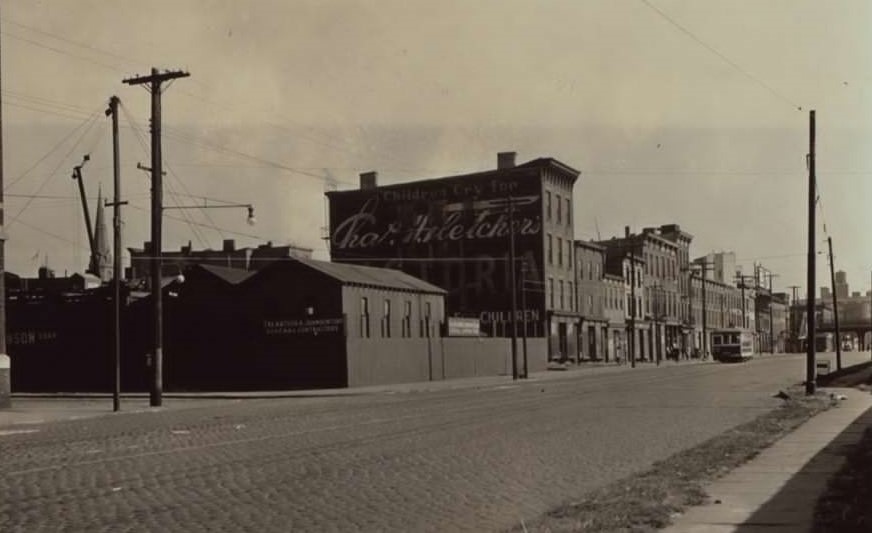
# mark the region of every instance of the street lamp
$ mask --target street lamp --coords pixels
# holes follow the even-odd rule
[[[707,329],[706,289],[706,275],[708,271],[714,264],[706,261],[697,261],[692,264],[683,270],[687,272],[692,280],[695,274],[699,274],[699,279],[701,280],[702,318],[702,341],[703,349],[702,358],[707,358],[708,354]]]
[[[204,204],[202,205],[163,206],[163,210],[176,209],[204,209],[227,208],[245,208],[248,210],[247,223],[252,226],[256,224],[256,219],[254,213],[254,207],[250,204],[233,204],[229,203],[225,204],[208,204],[206,199],[204,199]]]

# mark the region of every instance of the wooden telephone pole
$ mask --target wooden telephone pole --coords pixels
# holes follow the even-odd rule
[[[789,321],[789,330],[791,342],[791,352],[797,350],[799,326],[796,322],[794,314],[794,307],[796,306],[797,298],[797,290],[801,286],[794,285],[787,287],[791,289],[792,293],[788,317]]]
[[[163,345],[161,266],[162,245],[161,236],[163,203],[162,194],[161,113],[161,86],[165,82],[184,77],[189,77],[190,73],[179,71],[168,71],[160,72],[152,67],[151,74],[123,80],[127,85],[146,85],[151,93],[151,252],[151,269],[150,274],[153,311],[153,349],[151,362],[152,370],[152,380],[150,392],[150,406],[158,406],[162,405],[162,367]]]
[[[809,172],[808,187],[808,246],[807,269],[807,300],[806,304],[807,326],[806,373],[805,391],[807,395],[813,395],[816,389],[815,346],[816,336],[815,297],[814,293],[816,284],[815,276],[816,272],[815,210],[816,206],[815,150],[815,111],[811,109],[809,119],[809,142],[808,165]]]
[[[118,105],[120,101],[117,96],[111,96],[106,114],[111,117],[112,123],[113,165],[114,191],[113,202],[105,204],[113,207],[113,276],[112,281],[114,310],[113,347],[113,373],[114,377],[113,398],[113,411],[120,411],[121,376],[120,372],[121,362],[121,282],[122,246],[120,206],[127,203],[120,200],[121,195],[120,172],[120,156],[118,126]]]
[[[7,354],[6,333],[5,262],[5,242],[6,238],[4,220],[3,187],[3,151],[2,122],[2,112],[0,112],[0,409],[11,407],[11,368],[10,359]],[[0,87],[2,87],[2,67],[0,67]]]

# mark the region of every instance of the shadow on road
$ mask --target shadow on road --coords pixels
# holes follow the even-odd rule
[[[824,500],[833,500],[833,494],[827,494],[828,483],[844,468],[847,457],[861,440],[867,428],[872,427],[872,408],[866,410],[813,457],[797,472],[789,480],[779,491],[737,528],[737,532],[748,533],[761,531],[778,532],[811,531],[815,533],[834,532],[843,533],[862,532],[867,533],[872,530],[872,525],[866,524],[847,529],[845,524],[834,526],[828,525],[816,518]],[[834,500],[840,509],[845,502]]]

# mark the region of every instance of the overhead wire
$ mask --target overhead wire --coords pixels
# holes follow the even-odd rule
[[[95,113],[91,118],[86,128],[63,158],[59,162],[48,176],[43,181],[33,195],[39,195],[45,187],[55,176],[60,168],[67,160],[73,152],[79,145],[87,134],[93,127],[96,121],[97,114]],[[15,224],[30,205],[35,198],[31,196],[11,219],[7,226],[9,227]]]
[[[165,214],[163,218],[184,222],[190,225],[193,225],[205,228],[219,230],[230,234],[252,238],[261,241],[265,241],[269,240],[262,236],[231,230],[224,228],[220,228],[214,225],[201,223]],[[141,211],[150,211],[150,207],[148,208],[131,203],[128,206]],[[208,246],[204,246],[205,249]]]
[[[0,30],[0,35],[33,45],[53,52],[82,60],[103,68],[117,72],[125,72],[118,67],[84,56],[78,54],[74,54],[59,48],[8,32]]]
[[[125,61],[131,61],[137,63],[143,63],[139,60],[101,49],[92,45],[72,40],[54,33],[48,32],[35,27],[20,23],[5,16],[0,17],[0,22],[4,22],[18,27],[69,44]]]
[[[139,126],[135,119],[127,109],[123,102],[120,106],[125,117],[142,149],[145,156],[149,156],[149,150],[144,139],[144,135],[140,130]],[[207,244],[207,241],[197,227],[193,224],[188,214],[182,211],[183,218],[189,222],[189,228],[194,236],[204,248]],[[180,203],[174,199],[177,206]]]
[[[752,81],[765,89],[778,99],[786,103],[796,110],[803,111],[802,106],[798,104],[783,94],[778,91],[760,78],[752,74],[743,68],[724,54],[704,41],[661,9],[652,4],[649,0],[639,0],[646,6],[652,10],[669,23],[698,44],[703,47],[729,65],[737,71]]]
[[[96,110],[89,115],[88,118],[80,123],[57,143],[30,167],[24,171],[18,176],[3,186],[4,193],[17,183],[26,177],[31,172],[76,134],[78,130],[84,127],[92,121],[98,114],[100,110]]]
[[[68,44],[111,56],[126,62],[141,64],[141,61],[101,49],[88,44],[82,43],[30,26],[19,23],[3,17],[1,20],[8,23]],[[47,44],[6,32],[0,31],[0,33],[33,45],[47,49],[54,52],[83,60],[104,68],[125,74],[123,69],[79,54],[75,54]],[[328,135],[322,135],[332,141],[336,140],[346,143],[346,148],[303,135],[298,132],[291,132],[297,137],[303,140],[329,148],[354,153],[347,147],[351,145],[341,139],[332,138]],[[229,105],[212,101],[206,98],[182,89],[180,93],[204,103],[226,109]],[[265,122],[274,127],[287,130],[286,126],[270,121]],[[314,175],[298,171],[299,173],[313,177],[323,178],[322,176]],[[284,167],[285,170],[296,171],[290,167]],[[170,86],[167,85],[164,90]]]

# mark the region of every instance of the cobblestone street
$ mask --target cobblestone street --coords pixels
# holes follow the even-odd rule
[[[505,529],[689,447],[778,405],[773,392],[802,380],[805,359],[799,355],[777,355],[735,365],[715,364],[628,368],[606,372],[568,372],[565,377],[457,389],[306,398],[230,400],[215,404],[36,425],[37,432],[0,435],[0,531],[493,531]],[[868,353],[848,353],[845,364],[868,360]]]

